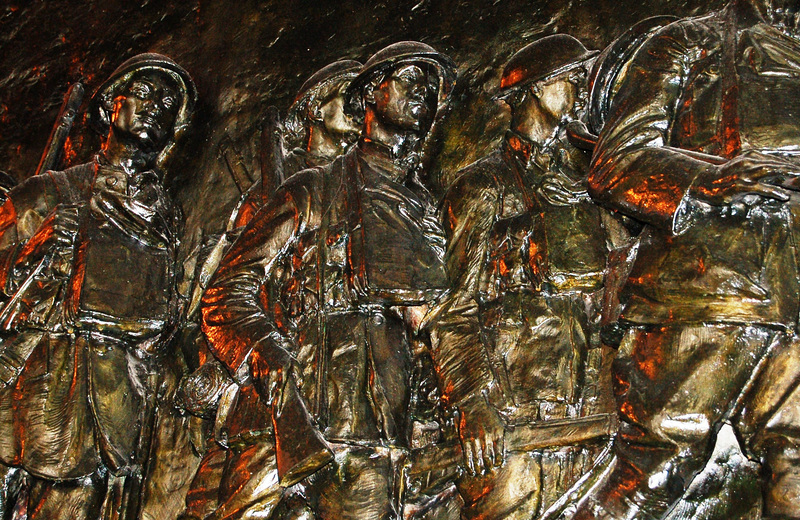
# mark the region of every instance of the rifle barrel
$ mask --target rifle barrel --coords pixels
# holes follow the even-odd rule
[[[48,139],[45,149],[36,170],[35,174],[40,174],[48,170],[57,169],[61,162],[66,141],[84,97],[85,90],[84,85],[80,82],[76,82],[70,86],[66,93],[55,124]]]

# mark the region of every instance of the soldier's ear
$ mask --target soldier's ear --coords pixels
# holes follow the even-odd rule
[[[114,109],[114,97],[112,92],[107,91],[101,95],[94,115],[97,119],[98,131],[105,131],[110,123]]]
[[[317,100],[307,103],[306,110],[306,118],[310,121],[318,122],[322,122],[321,105]]]
[[[104,93],[101,99],[102,106],[105,110],[109,114],[113,112],[114,106],[114,100],[116,96],[114,91],[109,90]]]
[[[363,92],[363,97],[365,104],[375,104],[375,92],[382,80],[382,77],[375,77],[365,84]]]

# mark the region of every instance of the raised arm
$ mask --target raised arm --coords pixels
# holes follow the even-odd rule
[[[748,194],[787,201],[788,195],[780,188],[760,183],[762,179],[782,172],[787,164],[762,156],[743,155],[727,160],[721,157],[714,161],[700,159],[671,146],[674,134],[690,135],[698,129],[676,127],[676,113],[694,103],[705,103],[710,110],[715,100],[694,100],[692,87],[703,81],[721,80],[703,76],[721,62],[719,37],[712,37],[710,29],[697,20],[670,25],[658,32],[638,52],[631,63],[614,99],[609,117],[596,148],[589,179],[590,195],[601,203],[639,220],[674,233],[680,233],[683,217],[694,204],[726,205]],[[732,126],[728,130],[720,129],[718,135],[707,137],[709,142],[719,141],[721,154],[736,155],[732,148],[738,129]]]

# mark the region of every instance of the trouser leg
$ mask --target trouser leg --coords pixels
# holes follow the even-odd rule
[[[796,438],[781,438],[769,445],[763,454],[764,470],[764,518],[787,520],[800,518],[800,443]]]
[[[251,443],[229,448],[226,455],[225,467],[219,488],[219,506],[215,513],[208,517],[209,520],[256,519],[268,519],[283,496],[283,488],[280,487],[277,472],[276,455],[274,441],[271,436],[261,438]]]
[[[532,452],[509,452],[502,466],[484,475],[462,477],[457,483],[459,491],[465,503],[461,517],[468,519],[526,519],[540,515],[565,493],[584,473],[590,469],[596,458],[602,452],[603,446],[599,443],[589,443],[585,446],[572,446]]]
[[[615,391],[621,423],[614,447],[615,459],[600,483],[581,502],[573,517],[580,520],[630,518],[643,519],[660,518],[683,493],[692,479],[703,467],[709,458],[716,432],[749,382],[754,371],[776,334],[757,325],[749,327],[707,324],[699,326],[677,326],[654,329],[632,329],[625,338],[613,367]]]
[[[96,520],[101,518],[104,499],[107,489],[107,478],[96,475],[82,479],[58,482],[43,479],[31,478],[30,483],[27,510],[28,520]]]
[[[0,464],[0,520],[11,520],[18,498],[24,499],[27,495],[27,490],[23,491],[23,496],[20,496],[27,479],[27,474],[24,470]]]
[[[472,476],[466,475],[457,481],[457,486],[464,501],[461,517],[468,520],[477,519],[516,519],[519,511],[527,511],[527,519],[540,509],[542,478],[542,458],[539,452],[512,452],[507,454],[502,466],[482,475]]]
[[[800,429],[800,338],[780,336],[780,340],[764,363],[764,367],[744,401],[737,425],[745,441],[746,448],[763,463],[762,475],[765,517],[779,519],[800,519]]]
[[[343,447],[335,447],[335,461],[313,475],[309,479],[308,492],[316,517],[321,520],[395,520],[400,518],[397,505],[398,483],[397,465],[389,449],[351,446]]]
[[[186,508],[181,517],[182,520],[201,520],[216,510],[219,505],[219,488],[227,456],[226,449],[216,443],[212,443],[202,460],[192,481],[186,497]]]

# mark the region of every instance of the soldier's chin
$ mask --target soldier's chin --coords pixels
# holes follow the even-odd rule
[[[151,129],[145,129],[135,134],[138,143],[142,151],[150,153],[160,151],[163,147],[165,143],[165,139],[162,134]]]
[[[428,115],[427,111],[420,117],[414,118],[410,125],[410,129],[421,135],[428,132],[430,128],[432,122]]]

